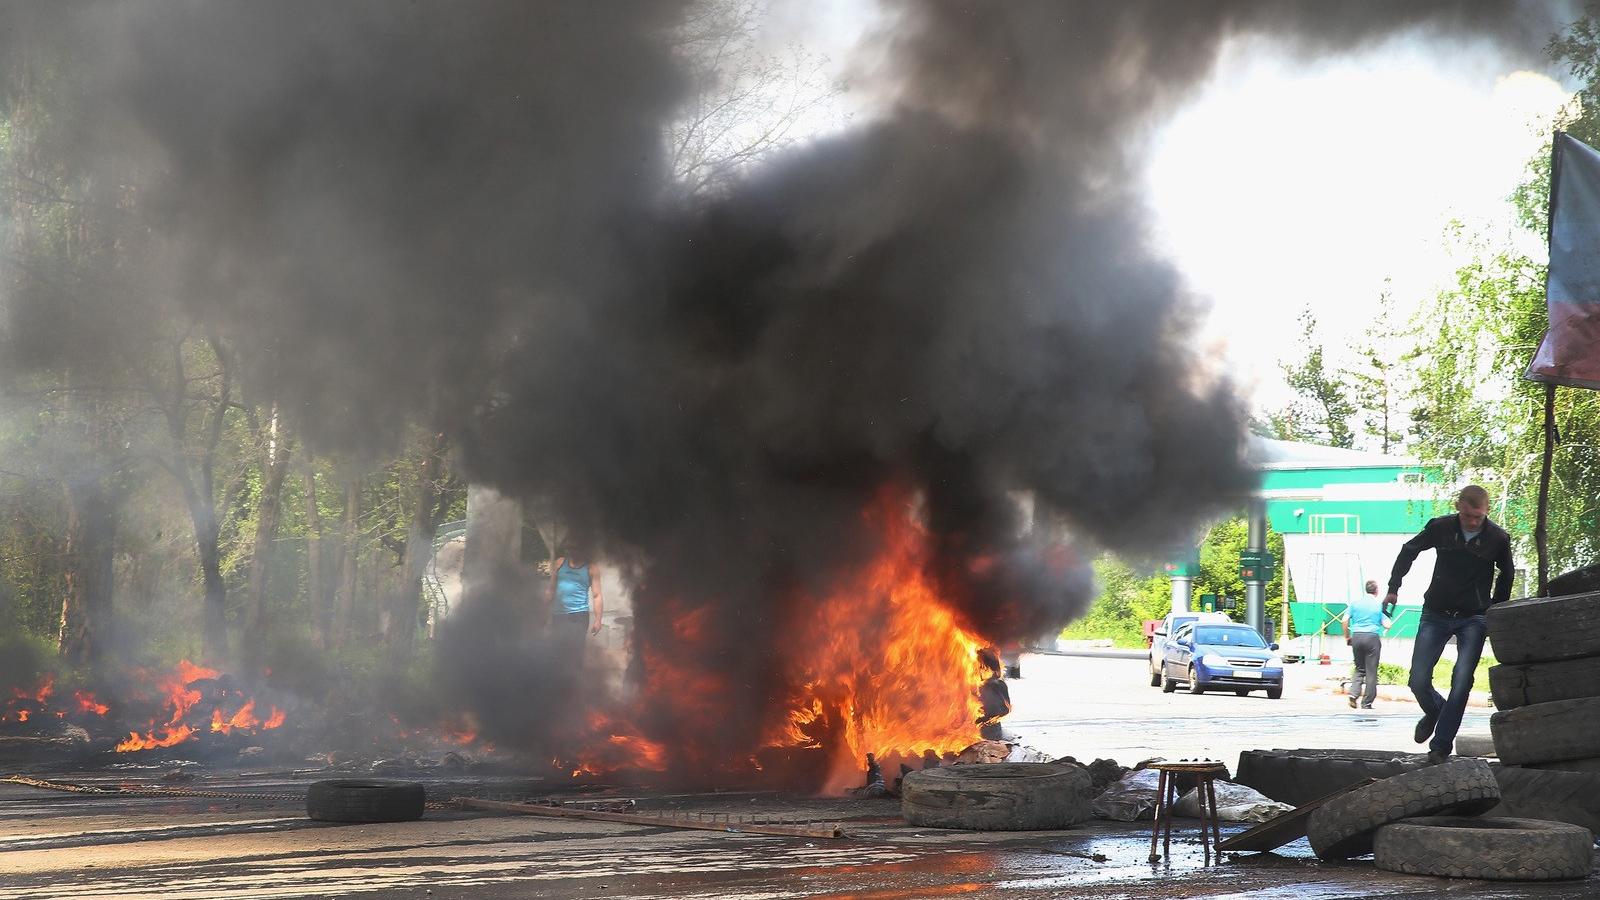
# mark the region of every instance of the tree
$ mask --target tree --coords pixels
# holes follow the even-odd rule
[[[1404,357],[1408,350],[1404,343],[1407,336],[1396,327],[1392,294],[1387,285],[1379,297],[1378,314],[1364,332],[1361,344],[1355,348],[1358,364],[1342,373],[1351,390],[1363,432],[1384,455],[1400,445],[1403,437],[1401,404],[1405,391],[1402,379]]]
[[[768,0],[701,0],[691,10],[676,36],[676,50],[687,63],[690,81],[689,99],[680,116],[669,125],[665,136],[672,169],[686,195],[712,194],[734,180],[744,167],[795,142],[799,135],[815,131],[815,124],[844,87],[827,77],[827,60],[793,43],[778,53],[763,48],[759,26],[766,17]]]
[[[1358,412],[1350,399],[1350,391],[1336,372],[1329,370],[1324,361],[1324,347],[1320,339],[1317,320],[1311,310],[1305,309],[1299,319],[1302,327],[1301,358],[1298,363],[1282,365],[1287,383],[1299,396],[1287,420],[1317,441],[1334,447],[1349,448],[1354,445],[1354,435],[1348,422]]]

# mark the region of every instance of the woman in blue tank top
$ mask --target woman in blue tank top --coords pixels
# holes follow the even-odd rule
[[[587,559],[583,549],[575,545],[568,545],[565,554],[553,562],[548,596],[551,604],[552,620],[552,634],[561,644],[574,646],[574,654],[581,656],[585,635],[598,634],[601,625],[603,605],[600,580]]]

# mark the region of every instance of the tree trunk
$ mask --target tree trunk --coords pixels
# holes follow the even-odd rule
[[[262,485],[257,510],[257,524],[253,545],[249,578],[248,634],[252,640],[261,640],[267,623],[267,592],[274,547],[281,519],[281,495],[290,456],[290,442],[286,430],[280,428],[278,411],[274,408],[269,419],[268,442],[262,463]]]
[[[226,621],[227,597],[226,586],[220,571],[220,530],[215,513],[208,507],[192,510],[195,522],[198,555],[204,589],[203,612],[203,634],[202,655],[208,663],[225,662],[229,657],[229,652]]]
[[[346,486],[345,506],[342,530],[342,563],[333,624],[334,644],[341,648],[347,644],[353,624],[358,568],[359,536],[359,520],[361,508],[361,485],[359,479],[352,479]]]
[[[440,523],[441,477],[443,473],[443,459],[447,443],[443,433],[434,433],[427,441],[420,464],[416,488],[412,498],[412,511],[401,561],[400,582],[391,599],[386,635],[391,646],[404,647],[412,644],[419,625],[422,581],[433,554],[433,544]]]
[[[332,648],[331,617],[325,585],[322,552],[322,523],[319,510],[315,470],[308,453],[304,461],[304,470],[302,475],[307,537],[307,594],[313,638],[319,647],[326,649]]]
[[[96,477],[76,479],[66,487],[67,518],[65,587],[58,638],[59,652],[70,664],[91,667],[100,662],[110,641],[109,628],[114,580],[113,569],[116,524],[114,499],[111,492]]]

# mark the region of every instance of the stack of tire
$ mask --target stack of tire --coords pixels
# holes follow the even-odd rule
[[[1594,837],[1586,828],[1565,823],[1529,819],[1479,816],[1501,803],[1501,793],[1495,774],[1483,760],[1463,758],[1435,766],[1417,769],[1360,787],[1326,801],[1312,812],[1308,822],[1308,838],[1317,857],[1338,861],[1371,852],[1378,868],[1396,872],[1447,877],[1522,881],[1585,878],[1593,871]]]
[[[1491,648],[1499,664],[1489,670],[1490,689],[1497,711],[1490,720],[1495,753],[1502,764],[1498,772],[1511,814],[1539,812],[1541,818],[1556,819],[1600,830],[1600,591],[1518,600],[1491,608],[1487,616]],[[1558,590],[1562,580],[1551,581],[1552,588]]]

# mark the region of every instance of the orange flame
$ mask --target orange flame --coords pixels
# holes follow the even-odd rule
[[[91,692],[80,690],[74,692],[73,696],[76,703],[78,711],[100,716],[107,715],[110,706],[97,700]]]
[[[886,540],[883,552],[853,581],[808,610],[791,645],[805,650],[790,661],[802,689],[790,700],[788,713],[769,733],[769,746],[819,746],[828,748],[833,761],[826,791],[837,791],[860,779],[865,754],[919,756],[929,749],[941,753],[960,750],[975,741],[980,708],[975,689],[985,677],[976,653],[987,642],[963,625],[928,573],[931,554],[926,535],[900,503],[885,503],[867,514]]]
[[[154,721],[147,733],[130,732],[129,737],[114,748],[118,753],[167,747],[181,743],[201,733],[199,728],[193,727],[185,721],[192,710],[203,698],[202,692],[192,686],[197,681],[216,678],[221,674],[218,670],[196,665],[186,659],[180,662],[174,675],[161,679],[158,684],[170,713],[165,723],[158,727]],[[248,699],[231,715],[225,713],[220,705],[212,709],[209,732],[231,734],[234,730],[273,729],[281,726],[286,718],[284,712],[276,707],[270,707],[270,716],[262,721],[255,713],[256,700]]]
[[[125,752],[170,747],[189,739],[196,732],[187,725],[181,725],[175,728],[167,727],[162,729],[163,735],[158,738],[152,732],[142,736],[135,732],[130,732],[128,739],[121,742],[114,748],[116,752]]]

